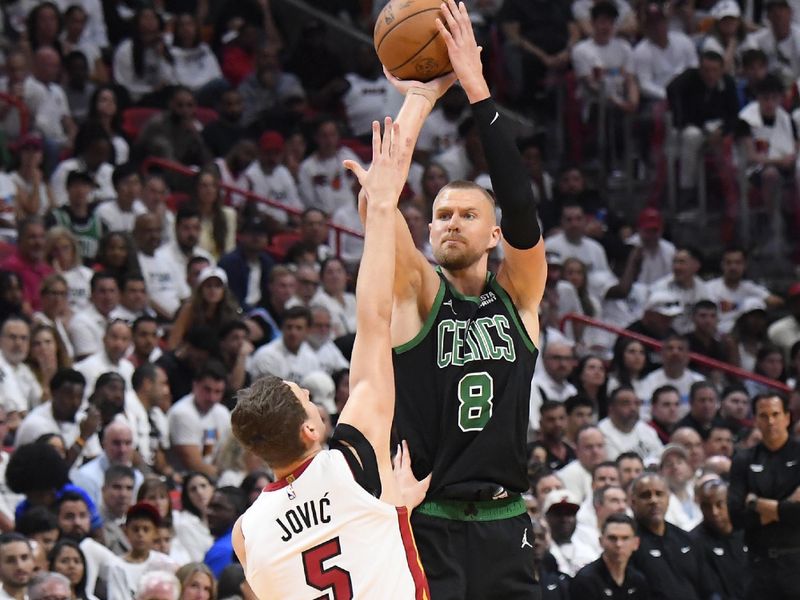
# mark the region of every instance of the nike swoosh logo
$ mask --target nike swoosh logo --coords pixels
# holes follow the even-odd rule
[[[787,467],[792,467],[794,466],[799,462],[795,460],[796,461],[788,461],[786,464]]]
[[[494,124],[494,122],[499,118],[499,114],[496,110],[496,112],[494,117],[490,123],[490,125]]]

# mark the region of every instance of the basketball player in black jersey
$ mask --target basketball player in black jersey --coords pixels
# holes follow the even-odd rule
[[[538,309],[546,281],[546,259],[532,192],[507,122],[499,115],[482,74],[480,54],[465,5],[446,0],[438,27],[446,42],[454,71],[467,95],[486,156],[497,204],[503,213],[499,228],[495,218],[495,200],[482,188],[470,182],[454,181],[442,189],[434,201],[429,237],[438,265],[435,269],[415,247],[409,231],[398,211],[396,264],[392,332],[397,400],[394,425],[397,437],[409,440],[416,478],[433,473],[426,501],[419,506],[411,519],[434,600],[510,600],[539,597],[533,574],[531,523],[520,495],[526,490],[526,437],[531,380],[538,352],[535,344],[539,334]],[[403,126],[404,144],[413,144],[432,105],[410,102],[408,97],[397,119]],[[496,274],[488,272],[488,254],[500,244],[505,256]],[[402,93],[410,94],[429,84],[398,80],[386,74]]]

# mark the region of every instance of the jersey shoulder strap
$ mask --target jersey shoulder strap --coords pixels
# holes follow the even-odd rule
[[[336,426],[329,443],[330,449],[341,452],[352,472],[355,480],[361,487],[376,498],[381,498],[382,488],[375,451],[371,444],[357,428],[349,424],[341,423]]]

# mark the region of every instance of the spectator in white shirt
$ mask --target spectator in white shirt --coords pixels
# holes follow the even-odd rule
[[[199,103],[207,106],[216,104],[217,97],[228,87],[223,78],[218,60],[208,45],[202,41],[201,29],[194,15],[187,12],[179,13],[174,19],[172,42],[169,49],[173,62],[175,77],[178,84],[188,87],[197,95]]]
[[[615,462],[607,460],[599,463],[591,470],[591,485],[592,493],[585,498],[581,505],[577,515],[577,519],[579,526],[583,524],[594,526],[598,520],[598,516],[595,510],[594,499],[594,492],[604,487],[613,485],[616,486],[620,484],[620,476],[618,468]]]
[[[84,448],[96,435],[100,417],[96,408],[89,407],[84,418],[79,421],[76,416],[83,401],[85,385],[85,379],[80,373],[72,369],[60,369],[51,380],[50,384],[52,395],[52,400],[37,407],[26,416],[16,433],[15,442],[16,447],[33,442],[43,435],[52,433],[61,436],[67,451],[66,461],[68,466],[72,465],[79,456],[85,453]]]
[[[170,409],[168,413],[171,458],[174,468],[183,471],[197,471],[212,477],[217,476],[217,470],[212,461],[216,448],[224,442],[230,432],[230,411],[220,403],[224,394],[226,383],[226,374],[223,366],[216,361],[210,361],[194,376],[192,384],[192,393],[178,400]]]
[[[105,15],[102,0],[56,0],[62,12],[68,12],[70,6],[80,6],[83,10],[84,14],[89,18],[82,36],[82,41],[101,49],[109,46],[109,41],[107,33]]]
[[[175,234],[175,213],[166,205],[166,201],[169,196],[170,192],[169,188],[163,176],[157,173],[152,173],[145,176],[142,188],[141,200],[148,213],[158,215],[161,221],[162,228],[161,243],[166,243],[174,240]]]
[[[576,433],[576,451],[577,459],[568,464],[557,472],[565,487],[577,496],[579,504],[592,494],[592,472],[597,465],[607,460],[605,438],[602,432],[594,425],[586,425]]]
[[[92,278],[90,287],[91,291],[89,306],[75,315],[69,325],[68,332],[75,351],[76,359],[80,360],[101,350],[102,342],[111,313],[119,303],[119,288],[115,277],[107,272],[98,272]]]
[[[180,306],[181,298],[187,296],[185,278],[185,268],[181,269],[180,265],[168,260],[157,252],[161,243],[163,230],[161,221],[158,215],[149,212],[137,217],[134,228],[134,238],[138,251],[137,258],[144,278],[150,306],[161,318],[172,319]],[[199,232],[199,217],[194,218]]]
[[[792,347],[796,342],[800,341],[800,283],[795,283],[788,290],[786,296],[786,303],[789,314],[770,325],[767,332],[770,341],[782,349],[787,360],[791,359],[790,352]]]
[[[635,79],[633,52],[629,43],[615,35],[615,21],[620,14],[614,4],[605,0],[598,0],[591,9],[592,36],[575,45],[571,53],[573,66],[581,86],[579,92],[586,112],[601,95],[608,99],[610,107],[628,113],[634,112],[639,104],[639,89]]]
[[[355,295],[347,290],[347,272],[344,264],[340,259],[333,257],[324,261],[320,269],[321,287],[317,292],[312,302],[326,307],[330,312],[332,320],[331,324],[334,337],[338,337],[350,333],[355,333],[356,320],[355,315]]]
[[[752,298],[764,301],[767,307],[774,309],[783,306],[783,299],[771,293],[764,287],[744,277],[747,267],[747,256],[744,248],[730,247],[723,251],[721,263],[722,276],[711,280],[706,283],[706,287],[708,299],[716,303],[718,307],[720,317],[718,327],[720,333],[727,334],[731,332],[736,321],[741,314],[745,302],[748,298]]]
[[[532,379],[530,409],[530,425],[535,430],[539,429],[540,408],[543,401],[548,400],[563,401],[577,394],[577,389],[570,383],[568,379],[576,364],[573,346],[558,342],[550,342],[546,347],[543,354],[543,368],[537,368]]]
[[[661,213],[656,208],[646,208],[638,215],[637,226],[637,233],[627,240],[628,244],[642,247],[642,261],[637,281],[641,283],[649,285],[662,278],[669,275],[671,271],[675,252],[675,245],[663,238],[664,225]]]
[[[299,174],[299,191],[305,206],[317,208],[330,215],[339,207],[352,202],[352,192],[349,185],[350,175],[342,165],[343,160],[352,160],[360,164],[360,159],[348,148],[340,145],[340,136],[338,124],[333,119],[324,119],[317,124],[315,135],[316,151],[301,163]]]
[[[683,311],[673,319],[672,327],[680,334],[685,334],[693,330],[692,311],[694,304],[700,300],[708,299],[708,293],[705,282],[697,276],[702,260],[699,254],[695,249],[688,247],[682,247],[677,250],[673,258],[672,273],[656,281],[651,288],[651,293],[667,291],[680,299]]]
[[[89,307],[90,284],[94,271],[82,263],[78,239],[68,228],[61,226],[55,226],[48,229],[46,236],[45,249],[47,259],[64,279],[68,286],[68,304],[73,313]]]
[[[282,163],[284,155],[285,142],[283,136],[275,131],[265,131],[259,139],[259,157],[244,171],[245,177],[249,180],[252,192],[258,195],[296,209],[300,210],[304,208],[292,175]],[[257,203],[256,208],[281,224],[286,224],[288,216],[285,211],[271,207],[262,203]]]
[[[600,531],[607,518],[612,514],[628,512],[627,495],[622,487],[617,484],[607,484],[594,490],[591,499],[593,511],[590,515],[591,519],[581,520],[579,510],[577,527],[574,538],[578,540],[594,550],[596,554],[600,556],[601,548],[599,542]],[[586,505],[585,501],[581,509]]]
[[[145,281],[141,275],[134,273],[125,276],[122,282],[122,288],[120,296],[120,304],[111,312],[110,317],[113,320],[121,320],[132,326],[135,321],[140,317],[146,315],[155,317],[157,313],[148,307],[148,300]]]
[[[360,45],[356,49],[354,61],[354,71],[347,73],[341,83],[341,99],[352,135],[366,141],[371,139],[372,121],[383,119],[385,115],[396,114],[402,102],[402,97],[381,72],[381,65],[376,54],[370,46]]]
[[[71,475],[71,482],[85,490],[97,507],[101,506],[102,490],[106,471],[110,466],[117,465],[132,467],[135,451],[133,433],[130,426],[123,420],[115,420],[102,430],[101,443],[103,452],[97,457],[86,463]],[[138,469],[134,469],[134,486],[133,495],[135,496],[143,480],[143,475]]]
[[[30,410],[42,403],[42,389],[34,374],[25,362],[29,352],[31,327],[28,322],[21,317],[11,316],[5,320],[0,328],[0,389],[3,393],[0,399],[8,413],[18,413],[11,418],[15,420],[23,417]]]
[[[134,222],[138,215],[147,213],[147,209],[139,199],[142,190],[141,181],[137,168],[132,163],[126,163],[115,167],[112,177],[112,183],[116,192],[116,197],[100,204],[96,209],[95,213],[100,219],[107,231],[116,231],[133,232]]]
[[[792,8],[787,0],[769,0],[766,5],[767,26],[752,33],[746,38],[744,46],[748,48],[760,48],[768,57],[770,71],[778,73],[785,86],[793,84],[800,74],[800,25],[793,23],[793,12]]]
[[[325,306],[311,304],[310,309],[312,320],[310,330],[306,340],[315,352],[321,368],[330,375],[340,370],[349,368],[349,363],[337,346],[333,343],[332,330],[332,320],[330,312]]]
[[[575,538],[575,532],[577,524],[576,515],[579,508],[579,498],[568,489],[551,491],[546,497],[543,506],[543,512],[548,524],[553,542],[550,546],[550,552],[556,560],[558,567],[558,571],[573,577],[582,567],[596,559],[596,554],[592,548]]]
[[[299,381],[306,375],[321,368],[317,355],[306,340],[311,324],[311,314],[308,308],[296,306],[289,309],[285,312],[281,328],[282,337],[273,341],[259,349],[252,357],[249,369],[251,376],[255,379],[265,375],[273,375],[290,381]]]
[[[688,456],[684,448],[677,444],[670,444],[665,447],[660,463],[660,473],[667,484],[670,491],[670,497],[665,520],[688,532],[701,522],[702,514],[694,499],[694,483],[693,470],[688,460]]]
[[[643,383],[645,390],[644,396],[643,418],[649,419],[650,415],[649,401],[655,390],[665,385],[672,385],[678,390],[681,397],[682,412],[685,413],[688,406],[689,392],[692,384],[703,379],[702,375],[689,369],[689,347],[688,340],[682,336],[674,334],[669,336],[664,340],[661,352],[662,362],[662,367],[648,374]]]
[[[34,73],[36,78],[31,87],[31,93],[26,95],[26,101],[31,110],[36,128],[45,136],[45,145],[50,147],[50,152],[60,150],[71,146],[77,132],[77,128],[71,115],[66,95],[62,87],[57,83],[60,79],[61,59],[57,52],[51,47],[40,47],[34,54]]]
[[[437,102],[435,107],[426,120],[420,133],[415,150],[415,157],[418,152],[424,157],[436,156],[454,146],[457,142],[459,137],[458,130],[460,124],[466,116],[467,98],[460,86],[451,86]]]
[[[115,194],[111,180],[113,172],[113,162],[114,152],[111,138],[101,124],[94,122],[87,122],[80,129],[75,137],[74,150],[74,157],[63,160],[57,165],[50,178],[50,185],[56,207],[68,204],[67,184],[67,177],[71,171],[83,171],[89,173],[96,186],[92,193],[92,200],[101,201],[113,198]]]
[[[74,368],[86,378],[87,394],[92,391],[98,378],[104,373],[113,372],[122,376],[128,390],[131,386],[131,380],[134,370],[132,363],[125,358],[132,339],[130,326],[122,321],[111,321],[108,325],[102,340],[102,349],[75,364]]]
[[[614,460],[622,453],[633,451],[638,453],[643,459],[651,457],[658,458],[663,446],[655,431],[639,418],[639,409],[642,403],[632,388],[623,385],[611,393],[608,405],[608,416],[597,424],[605,436],[608,455],[609,459]]]
[[[165,43],[163,33],[164,24],[155,9],[145,6],[138,10],[132,21],[132,37],[121,42],[114,53],[112,70],[116,82],[127,90],[133,101],[137,102],[147,95],[160,91],[166,86],[176,83],[173,60]]]
[[[668,19],[659,5],[649,3],[645,21],[645,38],[637,44],[634,50],[634,62],[636,75],[644,98],[653,101],[666,101],[666,86],[673,78],[687,69],[698,66],[697,52],[694,44],[688,36],[680,31],[670,30]]]
[[[203,227],[201,215],[196,208],[187,203],[179,207],[175,217],[175,230],[173,239],[159,247],[155,254],[160,262],[168,263],[182,274],[182,286],[179,291],[181,300],[189,297],[192,290],[186,280],[187,268],[191,259],[197,256],[204,257],[212,264],[216,261],[211,253],[202,247],[200,243]]]
[[[545,245],[547,250],[558,252],[563,260],[570,258],[576,258],[586,265],[590,275],[594,271],[610,271],[606,254],[603,246],[586,235],[586,217],[583,207],[579,204],[570,202],[563,205],[561,216],[561,232],[546,238]]]

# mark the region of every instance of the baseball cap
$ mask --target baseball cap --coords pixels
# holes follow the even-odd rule
[[[548,265],[559,266],[563,266],[563,259],[560,252],[553,250],[546,250],[546,262]]]
[[[254,216],[247,219],[242,226],[242,233],[261,233],[267,236],[266,224],[265,220],[258,216]]]
[[[684,460],[688,461],[688,455],[686,449],[682,445],[674,443],[670,443],[665,446],[662,452],[660,460],[660,467],[662,467],[667,457],[672,454],[679,454]]]
[[[640,212],[637,223],[640,229],[650,229],[661,228],[663,225],[663,219],[660,212],[654,208],[646,208]]]
[[[129,508],[126,515],[126,522],[130,522],[133,518],[141,517],[146,518],[152,521],[157,528],[161,525],[161,517],[156,507],[150,503],[144,502],[138,502]]]
[[[217,278],[227,287],[228,281],[226,272],[221,268],[217,266],[208,266],[201,271],[198,277],[197,283],[198,287],[210,278]]]
[[[680,315],[683,311],[682,303],[678,297],[666,290],[658,290],[650,294],[643,310],[655,312],[664,316],[673,317]]]
[[[66,185],[67,189],[71,185],[78,182],[86,183],[91,186],[95,188],[95,183],[93,179],[89,173],[85,171],[81,170],[73,170],[67,174]]]
[[[312,401],[316,404],[322,405],[330,414],[335,414],[337,411],[334,399],[335,395],[335,383],[328,373],[318,370],[307,374],[300,382],[301,387],[307,389],[311,395]]]
[[[25,149],[42,150],[43,146],[43,140],[41,135],[36,132],[29,132],[19,137],[14,146],[18,152]]]
[[[767,306],[765,302],[761,298],[749,297],[742,302],[740,312],[740,316],[753,312],[759,311],[766,312]]]
[[[580,501],[576,495],[569,490],[563,489],[550,491],[546,496],[543,505],[542,513],[546,514],[552,509],[561,510],[568,512],[577,513],[580,507]]]
[[[716,20],[720,20],[726,17],[741,17],[741,11],[738,3],[734,0],[719,0],[714,6],[711,11],[711,16]]]
[[[261,136],[259,140],[259,146],[261,150],[268,151],[279,151],[284,149],[284,139],[282,135],[275,131],[266,131]]]

